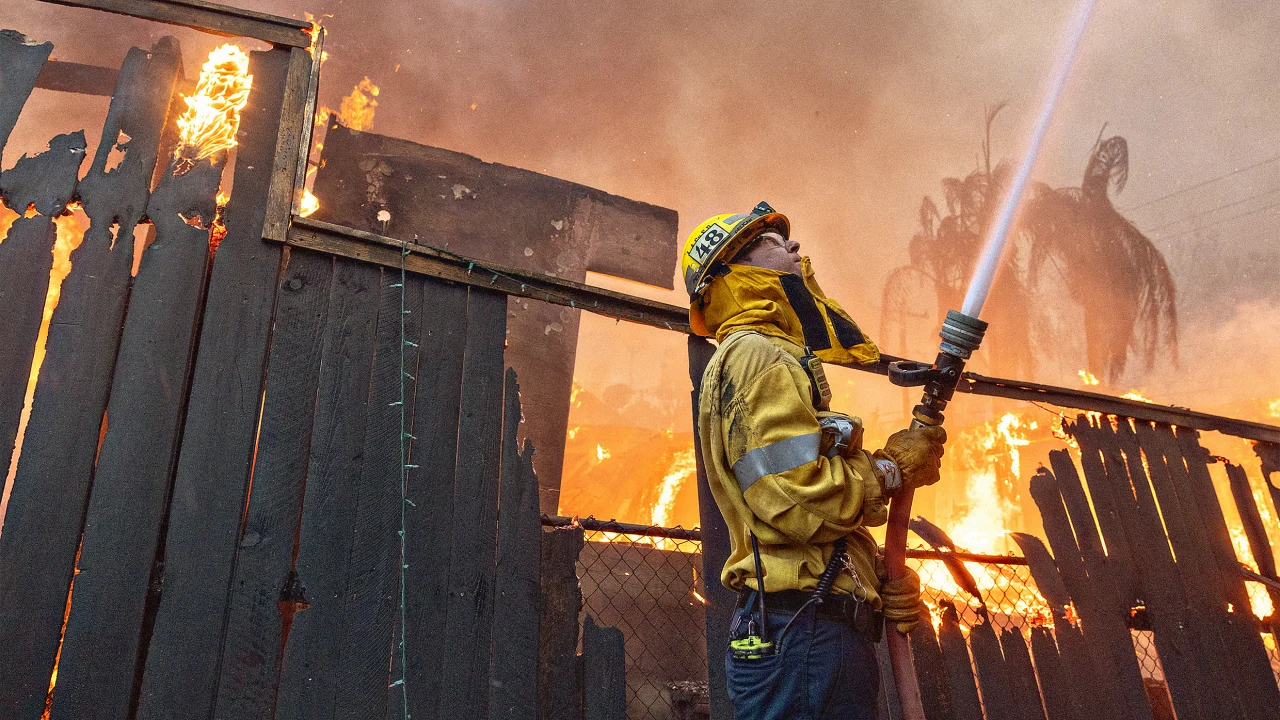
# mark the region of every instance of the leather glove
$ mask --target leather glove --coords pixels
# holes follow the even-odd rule
[[[898,467],[902,474],[904,487],[916,488],[935,484],[940,478],[941,458],[944,452],[943,446],[947,438],[946,430],[940,426],[924,426],[899,431],[890,436],[884,448],[875,454],[878,459],[882,457],[890,460]]]
[[[905,573],[900,579],[883,581],[879,592],[882,603],[882,612],[886,622],[896,623],[897,631],[905,635],[912,631],[927,611],[922,603],[920,593],[921,585],[919,575],[913,570],[907,567]]]

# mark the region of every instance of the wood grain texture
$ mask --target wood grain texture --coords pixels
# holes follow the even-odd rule
[[[503,352],[506,335],[506,299],[500,294],[471,289],[468,296],[466,344],[459,425],[458,458],[454,482],[450,580],[443,647],[455,649],[453,659],[443,667],[443,682],[438,717],[447,718],[461,714],[487,712],[490,681],[490,661],[488,644],[476,639],[489,637],[493,615],[493,594],[495,550],[494,530],[497,520],[498,476],[500,471]]]
[[[1001,650],[999,641],[992,623],[988,620],[971,627],[969,639],[977,679],[987,720],[1020,720],[1014,687]]]
[[[334,673],[338,686],[334,716],[342,718],[380,718],[387,713],[390,662],[394,648],[393,625],[398,614],[401,575],[399,571],[402,492],[405,476],[401,456],[402,411],[405,432],[413,434],[416,420],[408,401],[414,397],[420,352],[423,329],[424,279],[409,276],[401,289],[399,273],[383,273],[364,444],[362,473],[357,486],[355,531],[347,580],[343,623],[329,631],[340,633],[342,653]],[[401,344],[403,321],[403,338],[415,345]]]
[[[164,589],[148,653],[138,712],[140,720],[157,720],[211,713],[234,554],[238,546],[250,464],[257,432],[272,315],[281,262],[281,247],[260,240],[266,195],[289,57],[287,49],[249,54],[254,86],[241,120],[242,141],[237,149],[233,195],[226,210],[227,234],[219,246],[212,269],[191,390],[186,427],[174,485],[164,555]]]
[[[34,207],[36,215],[15,219],[0,249],[0,304],[5,310],[0,316],[0,467],[9,468],[19,425],[48,287],[56,230],[53,219],[63,212],[76,187],[78,170],[85,157],[86,142],[83,131],[53,137],[46,151],[31,157],[24,156],[10,169],[0,174],[0,188],[5,204],[22,212]]]
[[[1276,580],[1276,563],[1257,501],[1254,496],[1248,476],[1243,466],[1227,463],[1226,468],[1233,500],[1249,543],[1251,553],[1260,575]],[[1273,608],[1280,608],[1280,591],[1273,587],[1268,586],[1267,590],[1272,600]]]
[[[1055,643],[1053,634],[1046,627],[1034,627],[1031,632],[1031,653],[1034,660],[1035,670],[1047,720],[1092,720],[1082,714],[1076,703],[1076,696],[1072,691],[1074,667],[1069,672],[1067,664],[1063,660]]]
[[[1104,595],[1101,581],[1093,579],[1086,569],[1083,554],[1077,544],[1077,537],[1084,543],[1096,543],[1099,554],[1101,546],[1090,514],[1081,515],[1088,523],[1074,529],[1068,515],[1064,497],[1068,493],[1078,501],[1084,498],[1078,476],[1067,450],[1049,452],[1054,473],[1042,467],[1030,483],[1030,492],[1040,512],[1046,535],[1054,554],[1055,561],[1076,609],[1087,628],[1084,637],[1087,654],[1093,659],[1097,683],[1093,692],[1100,705],[1118,716],[1135,720],[1151,720],[1151,713],[1123,611],[1117,611]],[[1066,478],[1070,490],[1063,493],[1061,478]],[[1079,511],[1087,514],[1087,506]]]
[[[537,477],[532,471],[533,447],[527,440],[521,452],[517,435],[521,421],[520,390],[514,370],[508,368],[505,379],[502,448],[502,472],[498,514],[497,557],[491,651],[493,671],[490,717],[508,720],[537,720],[537,689],[538,635],[541,612],[540,587],[541,531]]]
[[[983,720],[982,704],[979,698],[974,670],[971,661],[968,647],[959,625],[958,614],[954,605],[944,601],[942,620],[939,632],[939,643],[945,666],[953,713],[956,720]]]
[[[540,625],[538,684],[541,717],[569,720],[582,720],[581,669],[576,650],[579,632],[579,615],[582,605],[582,597],[577,575],[577,561],[584,544],[584,533],[581,527],[545,530],[541,543],[542,559],[542,619]]]
[[[583,699],[583,720],[627,720],[625,651],[623,633],[616,628],[598,626],[591,616],[587,615],[584,621],[582,633]]]
[[[1197,637],[1186,611],[1186,599],[1150,488],[1150,482],[1142,466],[1136,442],[1128,442],[1128,457],[1135,467],[1129,468],[1111,423],[1104,421],[1097,426],[1076,426],[1071,430],[1078,442],[1082,456],[1099,457],[1102,464],[1085,464],[1089,488],[1096,507],[1101,502],[1113,509],[1120,529],[1104,535],[1109,551],[1112,546],[1114,532],[1123,532],[1121,542],[1132,552],[1135,589],[1144,603],[1160,658],[1179,717],[1189,720],[1212,717],[1214,692],[1205,680],[1213,681],[1215,667],[1199,667],[1200,658],[1212,657],[1216,648]],[[1127,440],[1133,437],[1126,419],[1117,422],[1128,431]]]
[[[292,591],[298,577],[292,570],[300,525],[314,418],[325,327],[331,293],[334,257],[300,251],[291,254],[281,282],[267,372],[267,382],[252,483],[243,533],[236,557],[214,718],[271,720],[275,713],[282,640],[297,608],[307,601]]]
[[[410,566],[406,597],[408,664],[406,680],[410,708],[414,716],[428,720],[436,717],[444,666],[455,654],[443,644],[451,569],[451,547],[453,527],[453,504],[459,435],[459,417],[463,380],[463,361],[468,332],[467,287],[427,279],[422,310],[425,321],[414,402],[415,430],[410,463],[419,467],[409,469],[406,562]]]
[[[1046,720],[1046,717],[1035,672],[1026,640],[1018,628],[1008,628],[1000,634],[1000,646],[1005,658],[1005,666],[1010,679],[1012,692],[1015,702],[1017,717],[1021,720]]]
[[[927,720],[954,720],[955,716],[952,706],[946,668],[938,640],[930,625],[923,622],[910,635],[912,654],[920,688],[921,698]]]
[[[227,37],[248,37],[287,47],[307,48],[310,43],[309,23],[199,0],[44,0],[56,4],[102,10],[192,28]]]
[[[363,467],[364,442],[382,273],[381,268],[336,258],[325,327],[315,417],[310,446],[295,569],[299,583],[305,588],[309,606],[294,615],[282,656],[275,716],[281,720],[296,720],[332,717],[338,685],[336,670],[344,652],[339,631],[345,614],[345,594],[356,521],[356,494]]]
[[[147,601],[179,447],[209,257],[209,229],[190,226],[181,215],[211,218],[223,166],[203,163],[180,177],[168,175],[150,196],[146,212],[156,226],[156,238],[145,250],[131,291],[107,408],[108,427],[99,449],[82,541],[72,609],[68,619],[59,664],[59,685],[51,718],[126,718],[133,696]]]
[[[6,69],[0,80],[0,167],[7,166],[8,162],[3,162],[3,150],[25,103],[36,84],[36,80],[53,49],[53,42],[36,43],[16,31],[6,30],[0,32],[0,66]]]
[[[166,37],[148,53],[135,47],[126,56],[95,160],[78,190],[91,223],[78,250],[51,320],[44,359],[26,431],[23,452],[13,483],[0,540],[0,676],[9,678],[0,707],[7,706],[13,692],[43,699],[56,652],[70,583],[123,320],[133,258],[133,242],[113,242],[116,237],[129,238],[144,209],[171,88],[180,65],[176,44]],[[118,166],[107,172],[108,157],[121,132],[130,138]]]

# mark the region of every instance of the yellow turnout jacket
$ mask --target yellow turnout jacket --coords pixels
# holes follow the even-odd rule
[[[888,507],[868,454],[862,450],[831,459],[819,453],[820,431],[809,378],[799,361],[805,349],[774,331],[766,335],[755,330],[737,330],[725,335],[705,371],[701,385],[698,429],[710,487],[730,532],[731,552],[720,579],[730,589],[758,588],[749,533],[754,532],[759,540],[767,592],[790,589],[813,590],[832,553],[832,542],[843,535],[848,537],[848,552],[857,577],[842,571],[836,583],[836,593],[854,594],[879,609],[876,543],[865,528],[886,523]]]

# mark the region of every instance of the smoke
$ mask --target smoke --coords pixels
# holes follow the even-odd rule
[[[534,170],[678,210],[682,236],[709,214],[747,210],[763,198],[788,215],[825,288],[877,339],[881,286],[888,271],[905,263],[922,195],[938,195],[941,178],[963,176],[978,166],[984,103],[1009,102],[992,134],[993,159],[1019,159],[1064,28],[1076,4],[1072,0],[872,3],[775,2],[695,3],[667,0],[638,3],[531,0],[357,2],[353,0],[240,0],[253,9],[297,17],[311,11],[330,29],[320,101],[333,107],[366,75],[382,88],[374,131]],[[1261,1],[1227,4],[1206,0],[1172,5],[1118,0],[1098,4],[1032,178],[1056,187],[1077,185],[1100,127],[1129,140],[1130,182],[1115,204],[1142,230],[1182,221],[1151,237],[1171,260],[1186,322],[1181,362],[1140,381],[1161,388],[1164,401],[1195,406],[1203,394],[1186,380],[1218,375],[1225,357],[1240,358],[1237,381],[1218,384],[1222,393],[1244,398],[1251,368],[1275,364],[1275,275],[1239,286],[1230,268],[1276,261],[1269,230],[1276,211],[1264,211],[1215,227],[1212,244],[1175,233],[1269,201],[1211,213],[1212,208],[1280,186],[1280,161],[1156,203],[1150,201],[1274,154],[1280,119],[1273,40],[1280,25],[1280,5]],[[117,66],[130,45],[147,46],[164,32],[180,37],[190,78],[211,48],[226,40],[186,30],[26,0],[7,0],[0,8],[0,25],[53,41],[58,59]],[[687,404],[688,385],[679,379],[684,339],[632,342],[627,352],[585,323],[577,363],[580,384],[596,391],[621,381]],[[56,127],[99,128],[106,101],[57,96],[22,118],[13,146],[38,152]],[[901,417],[902,397],[875,378],[857,374],[847,409],[863,416]],[[679,305],[683,294],[597,276],[592,282]],[[1063,323],[1055,354],[1076,353],[1081,342],[1071,323]],[[1032,379],[1075,386],[1075,367],[1062,367]],[[1226,270],[1208,274],[1200,259],[1208,254]],[[908,345],[931,347],[936,327]]]

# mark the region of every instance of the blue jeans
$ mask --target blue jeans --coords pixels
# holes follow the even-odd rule
[[[736,720],[877,720],[880,677],[875,648],[869,638],[843,624],[820,618],[810,609],[797,616],[778,648],[778,635],[792,615],[769,613],[769,628],[777,653],[758,659],[736,659],[726,652],[727,689],[734,706]],[[740,609],[733,614],[731,638],[745,635],[750,610]]]

